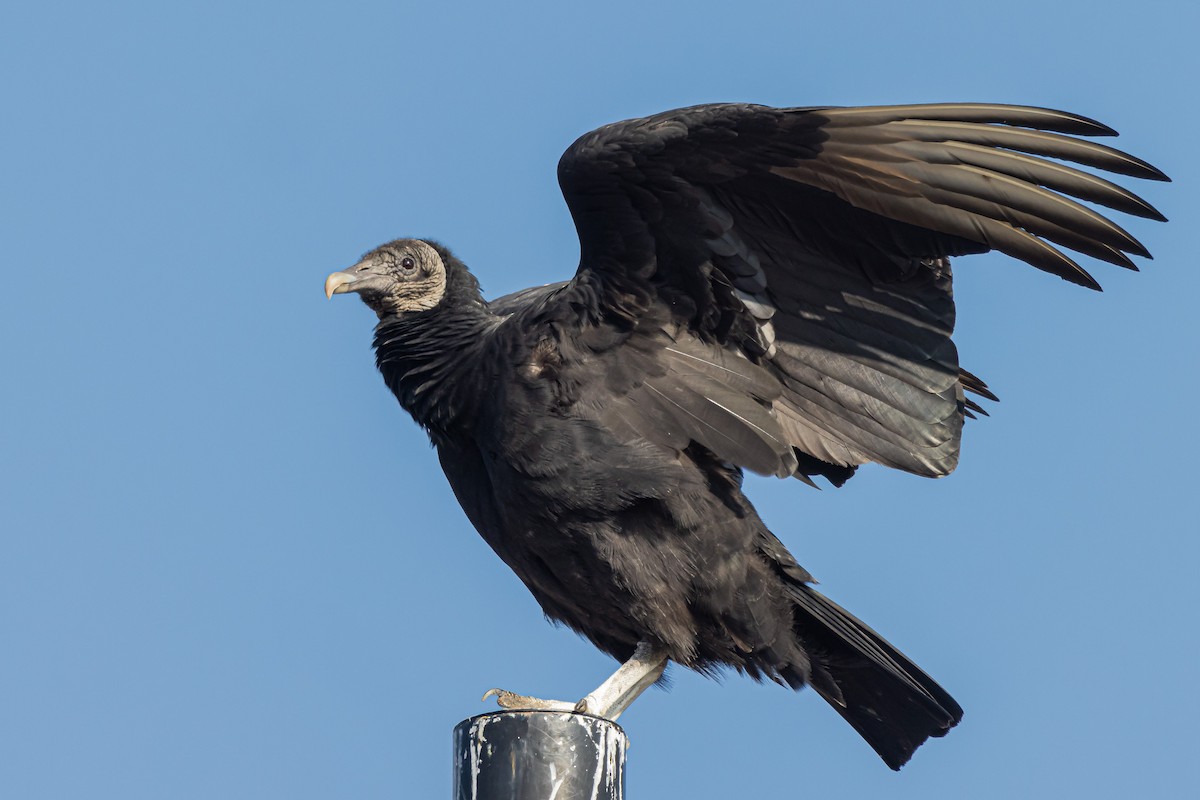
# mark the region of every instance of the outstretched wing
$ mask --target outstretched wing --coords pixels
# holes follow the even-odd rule
[[[990,396],[983,382],[960,369],[951,336],[955,318],[949,257],[996,249],[1077,284],[1097,289],[1099,285],[1065,250],[1135,269],[1128,255],[1150,256],[1131,234],[1073,197],[1140,217],[1164,219],[1149,203],[1113,183],[1060,160],[1154,181],[1167,177],[1131,155],[1076,137],[1114,135],[1114,131],[1090,119],[1048,109],[982,104],[941,104],[858,108],[779,109],[750,105],[706,105],[610,125],[579,138],[559,161],[559,180],[580,236],[582,261],[572,285],[558,296],[578,312],[582,332],[607,328],[640,338],[646,373],[612,398],[609,414],[641,434],[653,429],[681,431],[725,459],[762,472],[822,474],[843,479],[855,465],[871,461],[923,475],[944,475],[955,467],[963,415],[977,408],[963,390]],[[739,455],[756,440],[775,455],[748,465]]]

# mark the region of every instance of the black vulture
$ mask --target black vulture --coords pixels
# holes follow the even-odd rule
[[[326,295],[355,291],[379,316],[374,338],[378,369],[403,408],[427,431],[458,500],[483,538],[527,586],[550,619],[564,623],[624,664],[610,680],[575,704],[492,690],[506,708],[567,708],[614,718],[673,662],[707,674],[724,667],[798,689],[808,684],[854,727],[891,768],[898,769],[929,736],[943,736],[963,715],[951,696],[876,632],[812,588],[813,579],[763,523],[742,491],[742,471],[842,485],[867,461],[934,478],[955,468],[964,418],[982,410],[974,397],[995,399],[984,382],[961,367],[951,337],[955,321],[950,258],[995,249],[1084,287],[1100,286],[1064,249],[1135,270],[1129,255],[1150,256],[1124,229],[1071,197],[1141,217],[1164,220],[1150,204],[1115,184],[1063,161],[1156,181],[1168,178],[1146,162],[1077,136],[1116,135],[1112,129],[1085,117],[1041,108],[962,103],[851,108],[775,108],[744,104],[709,104],[608,125],[577,139],[559,161],[558,178],[581,240],[580,262],[573,279],[486,302],[468,269],[439,242],[404,238],[381,246],[326,281]]]

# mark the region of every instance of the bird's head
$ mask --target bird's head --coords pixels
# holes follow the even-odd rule
[[[347,270],[333,273],[326,278],[325,289],[327,297],[342,293],[354,292],[382,318],[389,316],[429,310],[441,303],[447,291],[448,268],[443,248],[422,240],[400,239],[381,246],[367,253],[355,264]]]

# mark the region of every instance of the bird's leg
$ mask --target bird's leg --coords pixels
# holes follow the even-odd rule
[[[661,676],[668,662],[666,652],[644,641],[639,643],[632,657],[618,668],[607,680],[577,703],[529,697],[498,689],[489,690],[482,699],[495,696],[500,706],[511,710],[552,710],[585,713],[614,721],[643,692]]]
[[[665,652],[644,641],[639,643],[632,657],[618,668],[605,682],[577,703],[576,711],[615,720],[628,708],[637,697],[660,678],[669,661]]]

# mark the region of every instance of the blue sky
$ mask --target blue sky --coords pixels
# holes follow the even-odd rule
[[[1193,235],[1199,204],[1196,9],[1177,3],[1009,3],[557,3],[40,3],[0,10],[0,245],[7,291],[0,297],[3,378],[0,468],[0,794],[7,798],[379,798],[448,796],[450,732],[490,686],[578,698],[614,666],[575,635],[547,626],[531,598],[467,525],[422,434],[398,408],[372,368],[370,312],[354,300],[325,301],[322,280],[376,244],[405,234],[443,239],[476,271],[490,297],[572,274],[578,247],[553,175],[559,153],[577,136],[605,122],[710,100],[796,105],[982,100],[1060,107],[1098,118],[1123,132],[1117,144],[1163,168],[1176,183],[1133,186],[1174,221],[1122,220],[1156,255],[1140,275],[1088,262],[1107,292],[1090,293],[998,255],[962,259],[956,268],[961,358],[1003,397],[990,420],[969,424],[960,471],[936,482],[867,467],[842,491],[753,478],[747,485],[763,516],[829,593],[895,642],[950,690],[967,710],[961,726],[894,775],[820,699],[731,677],[719,684],[675,669],[672,691],[650,691],[621,719],[631,738],[631,797],[979,798],[1181,796],[1194,785],[1199,647],[1196,508],[1197,274]]]

